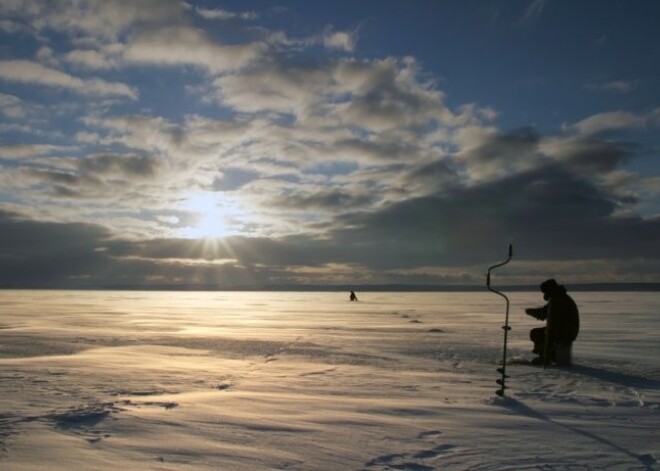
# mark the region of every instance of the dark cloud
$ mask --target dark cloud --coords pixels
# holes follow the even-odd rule
[[[27,176],[42,182],[47,182],[58,185],[64,185],[75,186],[80,183],[80,176],[72,173],[58,171],[46,170],[30,168],[22,169],[22,173]]]
[[[517,245],[522,258],[534,260],[572,260],[602,258],[637,257],[660,258],[660,221],[615,217],[614,213],[620,202],[585,179],[570,173],[560,165],[548,165],[541,168],[485,184],[461,189],[447,194],[410,199],[393,205],[381,211],[353,213],[342,217],[342,224],[351,228],[336,230],[333,239],[353,252],[353,258],[379,268],[394,267],[439,266],[484,263],[509,243]]]
[[[117,186],[122,186],[122,190],[125,190],[124,184],[128,181],[142,181],[155,177],[161,166],[159,160],[153,157],[115,154],[98,154],[76,160],[74,169],[66,171],[35,167],[22,167],[20,173],[49,195],[60,198],[95,198],[113,191]],[[39,163],[35,165],[43,165]]]
[[[537,147],[541,140],[541,136],[535,128],[531,127],[522,127],[506,133],[498,133],[491,136],[481,145],[474,150],[470,152],[470,156],[479,161],[486,162],[495,160],[500,161],[505,160],[507,161],[516,160],[531,153],[536,151]]]
[[[80,171],[87,173],[104,175],[109,174],[119,174],[129,177],[151,177],[155,175],[160,165],[159,161],[155,157],[128,155],[108,154],[102,154],[100,155],[93,155],[81,160],[79,164]]]
[[[629,144],[625,146],[615,142],[609,142],[593,138],[583,138],[572,141],[562,149],[560,156],[565,164],[578,171],[590,174],[599,174],[615,170],[632,158],[634,146]]]
[[[104,182],[92,175],[66,172],[61,171],[33,168],[22,168],[21,173],[35,183],[37,188],[43,187],[43,191],[51,196],[59,198],[83,198],[95,195],[104,187]]]
[[[107,268],[105,257],[96,249],[101,242],[111,236],[108,230],[96,225],[79,223],[63,224],[29,220],[16,213],[0,210],[0,285],[29,286],[65,285],[80,277],[84,277],[104,272]]]
[[[362,157],[375,160],[395,160],[404,161],[411,156],[419,153],[420,149],[412,144],[398,140],[381,138],[374,140],[365,140],[355,138],[341,140],[333,143],[331,151],[335,158],[347,159],[349,160]]]
[[[477,145],[459,153],[456,157],[465,163],[473,177],[477,179],[487,179],[512,173],[539,165],[544,160],[538,148],[543,139],[533,127],[524,127],[505,133],[497,133],[490,135]]]
[[[58,198],[80,199],[84,199],[87,195],[80,192],[69,187],[60,185],[54,185],[48,190],[47,194],[53,197]]]
[[[273,206],[290,209],[304,210],[343,211],[358,207],[366,206],[374,201],[375,197],[371,195],[350,193],[340,189],[329,189],[317,191],[311,194],[292,194],[275,198],[270,202]]]
[[[415,187],[422,187],[428,191],[435,192],[441,191],[446,192],[459,187],[460,183],[460,179],[458,171],[454,162],[450,159],[446,158],[435,160],[407,170],[404,174],[403,181],[404,186],[408,188]]]

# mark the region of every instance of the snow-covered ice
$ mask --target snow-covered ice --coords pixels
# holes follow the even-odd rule
[[[571,293],[581,309],[582,330],[573,350],[573,367],[540,369],[522,363],[532,357],[528,330],[541,324],[523,314],[523,307],[542,304],[540,293],[510,293],[512,330],[509,339],[508,391],[503,399],[495,395],[498,363],[502,356],[503,301],[490,293],[357,293],[361,301],[351,304],[346,293],[276,292],[182,292],[0,291],[0,469],[15,470],[414,470],[523,470],[660,469],[660,293]]]

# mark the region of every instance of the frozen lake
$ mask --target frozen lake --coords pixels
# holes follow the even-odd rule
[[[264,292],[0,291],[0,468],[13,470],[62,469],[226,469],[335,470],[660,469],[660,293],[571,293],[580,308],[582,329],[573,351],[573,367],[543,369],[519,363],[532,358],[528,329],[543,325],[523,314],[523,307],[542,305],[541,293],[507,293],[512,300],[507,398],[495,396],[498,363],[502,355],[503,300],[490,293],[358,293],[359,303],[348,302],[348,293]]]

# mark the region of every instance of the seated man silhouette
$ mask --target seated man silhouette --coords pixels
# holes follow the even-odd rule
[[[577,338],[579,331],[579,314],[577,306],[573,299],[568,295],[564,286],[559,285],[553,278],[541,283],[540,288],[543,293],[544,300],[548,301],[544,307],[524,309],[527,314],[539,320],[546,321],[546,327],[535,328],[530,331],[530,337],[534,345],[533,353],[540,355],[532,360],[532,364],[549,364],[555,361],[556,345],[561,344],[569,345]]]
[[[350,301],[357,301],[358,299],[354,291],[350,291],[350,298],[349,296]]]

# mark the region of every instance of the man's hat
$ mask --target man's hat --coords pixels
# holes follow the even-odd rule
[[[549,279],[545,281],[540,285],[540,289],[544,294],[552,292],[558,289],[560,287],[559,286],[555,280],[556,279]]]

